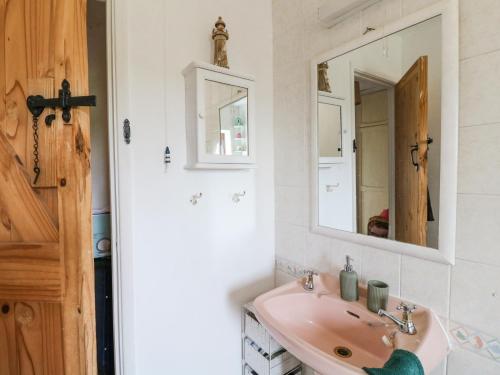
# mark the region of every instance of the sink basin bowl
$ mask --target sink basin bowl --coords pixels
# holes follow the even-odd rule
[[[420,358],[426,374],[438,365],[448,353],[450,348],[448,336],[434,313],[430,310],[419,306],[413,315],[418,334],[408,335],[400,332],[394,323],[371,312],[366,307],[366,289],[360,288],[360,300],[355,302],[346,302],[340,298],[340,288],[338,279],[326,274],[322,274],[314,277],[315,289],[311,292],[305,291],[303,287],[304,280],[297,280],[259,296],[254,302],[258,319],[269,331],[276,340],[301,361],[324,375],[364,374],[363,367],[383,367],[395,348],[405,349],[414,353]],[[401,315],[396,309],[401,300],[390,296],[387,311],[401,319]]]

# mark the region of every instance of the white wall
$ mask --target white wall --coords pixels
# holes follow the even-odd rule
[[[460,127],[456,265],[452,267],[402,255],[390,253],[309,233],[309,150],[310,146],[309,79],[309,64],[312,57],[360,36],[367,26],[376,27],[397,19],[433,2],[435,0],[383,0],[330,29],[324,29],[317,23],[316,10],[323,0],[273,0],[274,51],[275,135],[287,130],[288,136],[275,138],[276,202],[276,255],[304,267],[311,267],[328,272],[337,273],[343,264],[345,254],[351,254],[356,261],[355,266],[363,280],[380,279],[389,282],[393,294],[432,308],[440,315],[471,326],[495,337],[500,337],[500,300],[498,291],[500,287],[500,223],[497,218],[500,207],[500,155],[498,148],[500,137],[500,34],[498,27],[500,8],[497,0],[474,1],[460,0]],[[500,373],[500,364],[471,352],[456,348],[448,358],[448,366],[444,365],[433,374],[464,375],[478,374],[491,375]],[[288,279],[286,274],[277,272],[278,282]],[[285,158],[278,150],[295,150]]]
[[[114,5],[127,12],[127,31],[119,36],[118,55],[126,60],[116,62],[122,78],[127,81],[126,100],[129,108],[120,108],[120,115],[130,118],[132,126],[132,143],[125,150],[130,159],[131,187],[124,199],[132,199],[133,229],[133,248],[122,255],[123,276],[134,293],[126,291],[124,297],[125,328],[134,327],[125,339],[125,373],[146,374],[191,374],[212,373],[232,375],[241,372],[240,335],[240,305],[274,286],[274,244],[273,135],[272,117],[273,101],[271,2],[265,0],[251,1],[217,0],[207,1],[185,0],[159,0],[135,1],[117,1]],[[231,69],[255,75],[256,81],[257,170],[251,171],[190,171],[183,169],[186,162],[184,94],[184,81],[181,71],[193,60],[210,61],[212,53],[211,30],[219,14],[225,18],[230,35],[228,50]],[[172,162],[166,171],[162,154],[167,144],[171,148]],[[231,201],[232,194],[244,190],[247,194],[238,205]],[[192,194],[203,192],[203,197],[195,207],[189,201]],[[120,24],[122,32],[126,25]]]

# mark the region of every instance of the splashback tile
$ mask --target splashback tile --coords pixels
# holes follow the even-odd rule
[[[291,224],[303,226],[307,226],[309,217],[307,212],[308,206],[308,189],[300,187],[278,186],[276,189],[276,200],[275,204],[276,210],[276,220],[279,221]]]
[[[332,264],[331,260],[332,248],[332,240],[327,237],[312,233],[307,233],[307,241],[304,267],[308,269],[313,269],[322,272],[332,273]]]
[[[303,227],[276,221],[276,256],[283,256],[290,260],[299,264],[304,264],[306,245],[306,237],[307,229]]]
[[[468,0],[460,0],[461,15],[460,18],[460,50],[461,58],[467,58],[500,49],[500,29],[498,26],[500,23],[500,8],[498,5],[498,0],[481,0],[481,6],[477,6],[476,2]]]
[[[500,154],[497,147],[500,143],[500,124],[493,124],[491,125],[473,126],[460,129],[459,140],[459,147],[460,151],[458,167],[458,193],[481,194],[500,194],[500,161]]]
[[[465,126],[495,123],[500,122],[500,106],[498,106],[498,94],[500,91],[500,51],[495,51],[465,60],[460,63],[460,125]]]
[[[413,302],[432,307],[435,312],[441,316],[448,316],[449,306],[450,266],[407,256],[402,256],[401,279],[401,298],[409,300]]]
[[[477,328],[478,329],[487,332],[493,336],[500,337],[500,321],[499,317],[500,307],[500,284],[497,277],[500,273],[500,268],[461,260],[457,260],[456,264],[452,270],[452,283],[450,309],[450,318],[455,321],[459,321]]]
[[[492,361],[484,357],[482,357],[470,351],[460,348],[458,348],[450,353],[448,361],[448,375],[470,375],[474,374],[481,375],[496,375],[500,374],[500,363]]]
[[[400,296],[400,271],[401,255],[384,251],[373,249],[367,249],[363,254],[361,280],[365,285],[370,280],[381,280],[389,285],[390,294],[396,296]]]
[[[500,196],[468,194],[458,194],[457,219],[457,234],[456,257],[463,259],[493,265],[500,266],[500,222],[497,215],[500,211]],[[474,249],[473,253],[470,249]]]

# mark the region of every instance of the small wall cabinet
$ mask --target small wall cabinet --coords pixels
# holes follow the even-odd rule
[[[255,164],[255,81],[252,76],[240,74],[207,63],[193,62],[184,69],[186,102],[187,169],[242,169],[253,168]]]

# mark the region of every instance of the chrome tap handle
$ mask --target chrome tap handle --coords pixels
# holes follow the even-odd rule
[[[400,310],[404,312],[402,313],[410,313],[410,314],[414,312],[417,308],[416,304],[411,306],[403,302],[402,301],[398,307],[397,305],[397,310]]]
[[[317,276],[319,274],[312,270],[307,270],[309,271],[305,271],[306,277],[306,279],[304,284],[304,288],[306,291],[310,291],[314,290],[314,280],[313,276]]]

